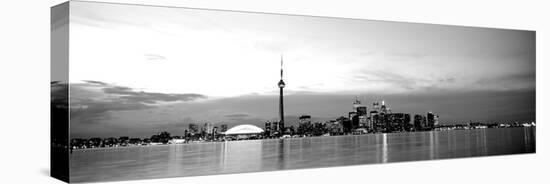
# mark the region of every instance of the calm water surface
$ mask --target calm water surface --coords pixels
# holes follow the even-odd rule
[[[137,147],[90,150],[76,150],[70,156],[70,182],[108,181],[216,174],[229,173],[263,171],[363,164],[453,158],[524,153],[534,153],[536,148],[535,127],[531,128],[513,128],[420,132],[381,134],[375,134],[352,136],[315,137],[307,138],[276,140],[257,140],[191,144]]]

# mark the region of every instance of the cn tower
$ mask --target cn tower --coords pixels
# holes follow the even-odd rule
[[[281,78],[279,82],[278,83],[278,87],[280,88],[279,103],[279,119],[280,117],[279,128],[281,133],[284,133],[284,114],[283,95],[283,89],[285,86],[285,84],[283,80],[283,57],[281,54],[281,67],[280,72]]]

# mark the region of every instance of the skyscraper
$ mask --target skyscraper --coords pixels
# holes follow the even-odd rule
[[[435,124],[435,116],[432,112],[428,112],[426,118],[427,116],[427,126],[429,129],[433,129]]]
[[[264,132],[266,137],[272,136],[271,135],[271,123],[270,121],[266,121],[265,124],[265,132]]]
[[[283,89],[285,86],[285,84],[283,80],[283,57],[281,54],[281,63],[280,74],[281,78],[279,82],[278,83],[278,87],[280,88],[279,103],[279,117],[280,119],[279,124],[281,133],[285,132],[284,131],[284,114],[283,95]]]
[[[363,115],[367,114],[367,110],[366,106],[361,104],[361,100],[360,102],[357,97],[356,97],[353,103],[353,112],[356,112],[357,115]]]
[[[382,101],[381,110],[379,111],[386,114],[387,112],[388,114],[387,110],[388,110],[386,106],[384,101]]]
[[[361,103],[358,99],[356,95],[354,102],[353,103],[353,111],[356,112],[358,107],[362,106],[361,105]]]
[[[418,114],[417,113],[414,117],[414,124],[415,130],[426,130],[428,126],[427,127],[426,116]]]

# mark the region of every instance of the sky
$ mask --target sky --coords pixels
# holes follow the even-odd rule
[[[535,32],[527,31],[333,18],[219,11],[71,1],[69,22],[70,30],[69,68],[71,127],[71,137],[92,137],[123,136],[146,137],[161,131],[182,134],[189,123],[227,123],[230,127],[241,124],[253,124],[262,127],[265,120],[278,120],[278,86],[281,55],[284,63],[285,101],[286,124],[293,124],[300,114],[311,114],[315,120],[322,121],[345,115],[352,110],[352,102],[356,97],[370,108],[373,101],[384,101],[395,112],[422,114],[431,111],[439,115],[442,123],[477,121],[487,122],[502,121],[535,121]]]

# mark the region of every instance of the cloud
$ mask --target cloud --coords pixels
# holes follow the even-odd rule
[[[418,82],[421,82],[425,80],[408,77],[400,74],[384,71],[362,71],[357,73],[353,79],[359,81],[357,82],[363,83],[369,85],[389,85],[389,87],[395,87],[410,90],[416,89],[418,86]]]
[[[444,78],[440,78],[439,81],[439,82],[444,83],[452,83],[456,82],[456,77],[448,77]]]
[[[154,108],[154,106],[147,105],[139,102],[134,102],[126,100],[119,100],[115,99],[103,100],[91,98],[87,99],[83,98],[77,99],[71,97],[70,111],[71,115],[71,120],[78,120],[79,122],[88,124],[91,123],[98,123],[102,121],[100,120],[105,120],[109,119],[109,112],[118,111],[127,111]]]
[[[494,77],[483,77],[477,80],[474,84],[481,86],[492,86],[497,89],[501,90],[520,89],[534,89],[536,85],[536,77],[535,72],[529,72],[527,73],[517,73]]]
[[[91,84],[104,85],[108,85],[108,84],[103,82],[90,80],[84,80],[84,82]]]
[[[131,88],[123,86],[112,85],[104,82],[87,80],[85,83],[79,83],[71,84],[70,104],[71,120],[77,120],[82,123],[97,123],[109,119],[110,112],[119,111],[130,111],[157,108],[159,102],[182,102],[205,98],[206,96],[199,94],[176,94],[154,93],[140,91],[140,92],[135,91]]]
[[[520,83],[531,82],[535,82],[536,77],[536,73],[534,72],[529,72],[525,73],[520,73],[508,75],[500,78],[502,80],[507,80]]]
[[[167,58],[165,57],[160,55],[154,54],[146,54],[144,55],[146,59],[147,60],[151,61],[160,60],[164,60]]]
[[[428,56],[428,54],[419,52],[387,52],[386,55],[391,57],[408,58],[416,59],[426,57]]]
[[[109,94],[113,94],[120,95],[120,99],[126,99],[131,101],[152,104],[161,101],[169,102],[180,101],[190,101],[207,97],[204,95],[191,93],[189,94],[176,94],[154,93],[140,91],[140,92],[133,91],[131,88],[120,86],[114,86],[112,87],[108,87],[103,89],[104,93]]]
[[[362,51],[364,52],[360,52],[359,55],[362,56],[370,56],[376,53],[375,51]]]
[[[233,114],[228,114],[224,116],[227,117],[234,119],[238,118],[240,118],[238,119],[247,117],[250,115],[243,113],[237,113]]]

